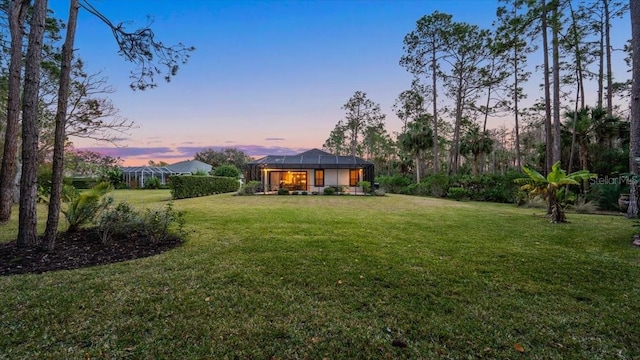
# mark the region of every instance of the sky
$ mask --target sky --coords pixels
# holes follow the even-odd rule
[[[468,22],[488,29],[495,18],[496,0],[329,0],[325,1],[173,0],[90,0],[91,4],[115,24],[122,23],[131,30],[147,25],[150,18],[155,37],[168,45],[180,43],[196,48],[187,64],[182,66],[170,83],[160,82],[158,88],[142,91],[131,91],[129,74],[136,67],[120,57],[110,29],[94,16],[80,9],[75,47],[77,56],[82,58],[89,73],[101,72],[117,91],[108,95],[123,117],[135,123],[136,127],[119,137],[117,145],[85,139],[72,139],[75,147],[122,158],[125,166],[146,165],[150,160],[171,163],[194,158],[194,154],[208,148],[235,147],[254,157],[270,154],[293,154],[313,148],[321,148],[333,128],[345,116],[341,106],[357,91],[365,91],[369,99],[379,104],[386,115],[386,127],[389,134],[399,130],[402,124],[393,113],[392,106],[399,93],[409,88],[412,77],[399,63],[403,50],[403,37],[415,28],[416,20],[435,11],[452,14],[454,21]],[[69,2],[65,0],[49,0],[49,6],[56,17],[67,20]],[[620,40],[630,38],[629,20],[614,24],[614,35]],[[510,125],[508,119],[494,119],[493,126]]]

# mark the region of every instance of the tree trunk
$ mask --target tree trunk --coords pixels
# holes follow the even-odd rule
[[[22,247],[31,247],[37,245],[37,181],[38,159],[38,98],[43,44],[47,6],[47,0],[36,0],[34,5],[30,28],[29,38],[25,68],[25,76],[23,97],[22,120],[22,174],[20,183],[19,222],[17,246]]]
[[[629,167],[632,175],[638,175],[639,165],[637,159],[640,158],[640,3],[636,0],[630,0],[630,13],[632,33],[631,41],[632,51],[632,85],[631,104],[630,127],[630,162]],[[629,208],[626,217],[633,218],[638,217],[637,192],[636,192],[638,185],[636,181],[632,181],[631,186],[631,192]]]
[[[46,227],[44,240],[47,250],[54,250],[58,227],[63,181],[65,131],[70,81],[70,76],[71,64],[73,57],[73,50],[79,5],[78,0],[70,0],[70,7],[69,17],[67,25],[65,42],[62,47],[61,68],[59,83],[57,111],[55,121],[55,135],[53,155],[52,174],[52,186]]]
[[[560,65],[559,42],[559,13],[557,0],[553,1],[552,16],[553,21],[552,26],[552,43],[553,93],[553,164],[561,160],[561,131],[560,108]]]
[[[600,38],[599,43],[598,66],[598,98],[597,103],[599,108],[603,108],[604,86],[604,54],[605,50],[604,37],[605,39],[604,30],[604,22],[605,21],[601,20],[599,26]]]
[[[545,108],[545,120],[546,142],[546,152],[545,157],[546,173],[550,173],[553,162],[553,138],[551,116],[550,76],[549,55],[547,30],[548,26],[547,21],[547,6],[545,0],[541,0],[542,12],[541,19],[544,66],[544,86]],[[548,210],[550,214],[550,206]]]
[[[432,51],[431,68],[432,76],[433,114],[433,173],[436,174],[439,172],[439,166],[438,143],[438,127],[437,104],[437,76],[436,74],[437,68],[436,51],[435,46]]]
[[[517,51],[514,46],[514,102],[515,138],[516,162],[516,168],[521,170],[521,156],[520,145],[519,122],[519,110],[518,103],[519,99],[518,94],[518,88],[519,84],[518,79],[518,66]]]
[[[11,2],[9,12],[9,24],[11,36],[10,61],[9,67],[8,84],[7,115],[2,163],[0,171],[0,222],[8,221],[10,219],[12,206],[14,202],[15,181],[17,169],[18,137],[20,105],[21,73],[22,67],[22,46],[24,25],[30,0],[15,0]]]
[[[606,77],[607,83],[607,113],[609,117],[613,116],[613,76],[611,60],[611,50],[610,19],[610,13],[609,4],[610,0],[603,0],[605,23],[605,48],[607,68],[607,73]],[[630,0],[631,4],[635,0]]]

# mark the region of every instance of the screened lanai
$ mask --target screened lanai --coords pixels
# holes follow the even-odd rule
[[[152,177],[158,178],[163,186],[168,183],[169,176],[178,174],[180,173],[174,171],[167,167],[141,166],[136,167],[122,167],[124,181],[129,187],[134,188],[138,187],[143,188],[146,180]]]

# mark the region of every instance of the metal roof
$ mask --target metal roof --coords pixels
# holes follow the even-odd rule
[[[153,174],[155,175],[166,174],[170,175],[175,174],[186,174],[197,173],[199,170],[208,173],[212,170],[212,166],[203,162],[195,160],[191,160],[189,161],[184,161],[163,167],[147,166],[121,167],[124,174]]]
[[[176,172],[172,170],[167,167],[143,166],[136,166],[134,167],[122,167],[123,174],[152,174],[156,175],[165,174],[176,174]]]
[[[247,165],[260,166],[275,168],[349,168],[370,165],[374,164],[356,156],[349,156],[333,155],[318,149],[314,149],[295,155],[269,155],[254,161],[248,163]]]

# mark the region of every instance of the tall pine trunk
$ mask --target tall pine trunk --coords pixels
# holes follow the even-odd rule
[[[544,87],[545,109],[545,118],[546,152],[545,157],[546,173],[550,173],[553,162],[553,137],[551,115],[550,77],[549,54],[548,37],[547,28],[548,30],[547,17],[547,5],[545,0],[541,0],[542,11],[541,20],[543,49],[544,71]],[[549,209],[548,208],[550,214],[550,207]]]
[[[25,67],[25,74],[22,115],[22,170],[20,184],[19,219],[17,246],[22,247],[31,247],[37,245],[38,241],[37,234],[37,181],[38,159],[38,110],[39,90],[43,43],[47,6],[47,0],[36,0],[34,5],[30,28],[26,62]]]
[[[631,104],[630,127],[630,172],[635,175],[638,175],[639,165],[636,159],[640,158],[640,3],[636,0],[630,0],[630,12],[632,32],[632,38],[631,42],[632,50],[632,85]],[[637,192],[638,184],[634,181],[631,185],[631,190],[630,202],[627,214],[627,217],[638,217]]]
[[[47,221],[44,240],[47,250],[54,250],[59,219],[61,202],[63,179],[64,157],[65,131],[67,112],[67,108],[70,84],[70,77],[71,65],[73,57],[73,50],[79,5],[78,0],[70,0],[70,9],[66,32],[66,37],[62,49],[61,66],[61,70],[59,82],[57,112],[56,112],[53,156],[52,173],[52,186],[49,204]]]
[[[611,60],[611,36],[610,32],[611,28],[610,21],[610,11],[609,7],[610,3],[610,0],[602,0],[603,2],[605,18],[605,48],[607,68],[606,80],[607,82],[607,113],[609,117],[613,116],[613,76]],[[638,0],[630,0],[631,4],[632,3]]]
[[[552,10],[552,46],[553,90],[553,164],[561,160],[561,131],[560,108],[560,64],[559,41],[559,17],[558,0],[554,0]]]
[[[437,73],[436,75],[437,67],[436,50],[435,47],[432,50],[431,68],[432,73],[432,77],[433,113],[433,173],[436,174],[439,172],[439,166],[438,143],[438,125],[437,102]]]
[[[24,25],[30,0],[13,0],[10,5],[9,12],[9,26],[11,35],[10,58],[8,80],[7,118],[5,132],[5,138],[2,162],[0,170],[0,222],[8,221],[10,219],[12,206],[14,202],[15,181],[17,169],[18,139],[18,135],[20,111],[20,101],[22,58],[22,48]]]

